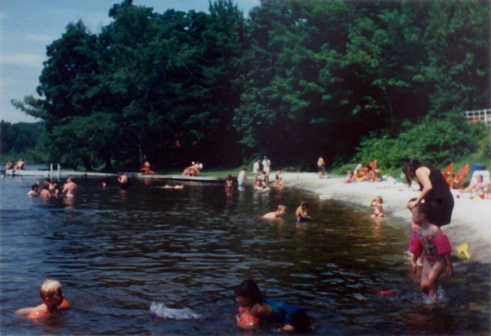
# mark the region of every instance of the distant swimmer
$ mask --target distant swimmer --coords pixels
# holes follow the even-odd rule
[[[129,187],[129,180],[127,176],[125,174],[121,173],[120,173],[117,180],[120,184],[120,189],[123,190],[127,190]]]
[[[301,201],[301,202],[295,213],[295,221],[300,222],[306,222],[311,220],[311,218],[307,211],[309,207],[309,204],[305,201]]]
[[[270,212],[262,216],[262,218],[269,219],[275,219],[282,218],[286,213],[286,206],[282,205],[279,205],[277,210],[272,212]]]
[[[39,195],[39,185],[35,183],[35,184],[32,185],[31,190],[26,194],[30,197],[38,197]]]
[[[182,185],[166,185],[161,187],[163,189],[182,189],[185,187]]]
[[[44,303],[36,307],[29,307],[23,308],[17,311],[16,310],[16,314],[25,316],[32,319],[38,319],[47,317],[52,315],[63,310],[70,308],[70,304],[65,300],[61,285],[58,281],[54,280],[45,280],[40,289],[40,296]]]
[[[77,192],[77,184],[74,183],[71,177],[68,177],[65,183],[61,192],[63,195],[64,193],[67,198],[72,198],[76,196]]]
[[[43,184],[43,190],[41,190],[40,195],[43,198],[50,198],[51,196],[51,194],[50,189],[49,191],[51,185],[49,181],[45,181]]]

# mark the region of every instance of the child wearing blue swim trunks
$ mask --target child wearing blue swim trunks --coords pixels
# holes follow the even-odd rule
[[[295,221],[300,222],[307,222],[311,220],[312,219],[310,215],[307,212],[309,205],[306,201],[301,201],[301,202],[295,213]]]
[[[242,309],[249,308],[250,315],[259,319],[259,323],[275,326],[276,324],[286,331],[306,331],[310,329],[312,321],[303,309],[294,305],[290,305],[268,298],[264,298],[256,283],[252,280],[246,280],[234,288],[236,299]]]

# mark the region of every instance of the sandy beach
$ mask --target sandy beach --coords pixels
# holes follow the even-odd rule
[[[350,184],[344,183],[345,177],[330,176],[329,178],[319,179],[317,173],[283,173],[284,185],[310,191],[318,194],[320,199],[331,199],[350,203],[368,208],[369,202],[377,196],[382,196],[384,200],[384,213],[389,216],[394,216],[403,219],[410,228],[411,217],[409,212],[406,208],[406,204],[409,199],[419,194],[418,187],[414,186],[410,188],[405,184],[400,183],[390,184],[386,182],[361,182]],[[455,201],[451,224],[442,227],[443,232],[448,235],[453,247],[452,255],[458,256],[457,247],[466,242],[469,247],[468,251],[471,261],[486,263],[491,261],[491,199],[480,200],[476,201],[467,196],[457,198],[459,191],[453,190]],[[465,258],[463,254],[459,256]]]

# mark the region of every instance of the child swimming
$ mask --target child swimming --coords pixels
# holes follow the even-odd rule
[[[32,319],[37,319],[47,317],[52,315],[62,310],[70,308],[69,303],[65,300],[61,285],[58,281],[54,280],[47,280],[40,286],[40,296],[44,303],[36,307],[29,307],[23,308],[17,311],[16,310],[16,314],[22,315]]]
[[[311,320],[302,308],[264,297],[256,284],[253,280],[246,280],[234,288],[236,302],[240,305],[239,311],[243,314],[246,313],[258,319],[260,323],[265,323],[271,325],[279,325],[284,331],[306,331],[310,329],[311,325]]]
[[[262,218],[269,219],[275,219],[280,218],[286,214],[286,206],[282,205],[279,205],[277,210],[272,212],[270,212],[262,216]]]
[[[430,211],[431,205],[426,203],[420,203],[411,209],[413,222],[421,228],[416,234],[417,240],[414,237],[411,242],[410,251],[413,255],[412,266],[413,273],[417,272],[417,260],[421,253],[425,256],[423,263],[421,282],[421,288],[424,295],[428,295],[433,304],[437,302],[437,288],[436,284],[443,271],[447,268],[446,272],[449,276],[453,276],[454,270],[450,255],[452,249],[447,236],[443,234],[439,227],[429,222],[427,216]]]

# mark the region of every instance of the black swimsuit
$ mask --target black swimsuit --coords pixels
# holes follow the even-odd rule
[[[425,203],[433,203],[433,208],[435,211],[428,215],[429,221],[439,227],[450,223],[454,204],[453,196],[445,179],[440,171],[430,166],[425,166],[430,170],[430,174],[429,178],[433,188],[425,195],[424,199]],[[421,191],[423,187],[420,182]]]

